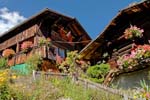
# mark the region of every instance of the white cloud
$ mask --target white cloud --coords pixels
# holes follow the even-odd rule
[[[19,12],[13,11],[14,12],[9,11],[9,9],[5,7],[3,8],[1,8],[0,11],[0,36],[4,34],[3,33],[7,31],[11,28],[18,24],[26,19],[25,17],[20,15]]]

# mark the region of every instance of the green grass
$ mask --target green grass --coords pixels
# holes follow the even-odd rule
[[[63,97],[67,98],[71,98],[71,100],[122,100],[120,96],[112,94],[102,90],[100,91],[101,90],[97,90],[86,88],[81,85],[72,83],[73,82],[69,79],[65,79],[61,80],[57,79],[53,79],[52,78],[51,83],[60,90],[63,96]]]
[[[102,90],[101,91],[93,89],[86,88],[81,85],[80,86],[77,82],[76,84],[72,82],[70,78],[51,78],[46,80],[42,77],[41,79],[35,81],[31,81],[31,78],[28,78],[31,76],[26,77],[24,76],[20,76],[20,78],[16,80],[15,81],[13,84],[8,83],[7,87],[5,91],[9,93],[8,95],[15,100],[61,100],[61,98],[70,98],[70,100],[123,100],[117,95],[115,95]],[[3,94],[0,95],[1,97]]]

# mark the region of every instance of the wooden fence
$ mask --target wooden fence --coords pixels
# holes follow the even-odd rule
[[[132,99],[134,98],[128,95],[124,92],[123,92],[120,90],[111,88],[104,85],[89,81],[89,80],[81,78],[75,78],[77,77],[74,78],[73,76],[73,79],[75,82],[76,83],[83,85],[86,89],[89,88],[95,89],[101,91],[105,91],[109,93],[111,93],[115,95],[118,95],[124,99],[122,100],[136,100],[134,99]],[[44,72],[37,71],[33,72],[33,77],[35,80],[38,76],[43,75],[47,78],[48,77],[64,77],[62,78],[67,77],[69,77],[69,75],[61,73],[59,73],[45,72]],[[147,99],[135,99],[137,100],[145,100]]]
[[[47,79],[52,77],[56,77],[63,78],[68,77],[68,74],[60,73],[48,72],[34,71],[33,72],[33,79],[35,80],[39,78],[43,75],[44,78]]]
[[[129,96],[125,93],[120,90],[111,88],[104,85],[93,82],[85,79],[79,78],[78,79],[79,84],[83,85],[85,88],[90,88],[95,89],[101,91],[105,91],[111,93],[115,95],[118,95],[124,99],[122,100],[134,100],[133,97]]]

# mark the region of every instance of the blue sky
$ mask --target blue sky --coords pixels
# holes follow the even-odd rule
[[[77,18],[83,27],[93,39],[96,38],[97,35],[102,32],[112,19],[114,17],[115,17],[119,10],[120,10],[126,7],[131,3],[141,1],[139,0],[0,0],[0,9],[4,8],[8,8],[4,10],[8,13],[14,13],[12,14],[8,14],[11,15],[9,16],[14,15],[14,17],[10,17],[10,19],[6,18],[0,16],[0,23],[3,22],[3,24],[0,24],[0,28],[6,27],[9,22],[6,23],[6,20],[15,23],[15,24],[13,24],[11,23],[12,26],[11,27],[22,21],[28,18],[42,10],[42,9],[47,8],[51,9],[66,15],[72,16]],[[14,22],[17,18],[18,16],[21,17],[19,20]],[[15,18],[14,21],[12,18]],[[7,29],[9,28],[5,28],[5,30]],[[1,12],[0,15],[2,14]],[[5,21],[2,20],[4,19]]]

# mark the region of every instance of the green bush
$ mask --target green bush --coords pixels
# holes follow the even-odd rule
[[[150,56],[150,51],[146,51],[144,55],[144,58],[149,58]]]
[[[5,85],[0,86],[0,100],[9,100],[11,98],[10,91],[7,84],[3,84]]]
[[[38,54],[34,54],[28,58],[25,63],[29,66],[28,67],[29,71],[36,70],[38,69],[38,64],[39,66],[42,62],[42,57]]]
[[[95,82],[102,83],[104,80],[104,78],[108,72],[110,68],[110,66],[111,65],[107,64],[101,63],[103,64],[99,64],[89,67],[87,70],[87,74],[89,78],[89,79]]]
[[[0,69],[1,69],[7,66],[7,60],[4,58],[0,58]]]
[[[59,69],[63,70],[61,71],[65,73],[70,73],[71,74],[76,72],[77,70],[75,62],[75,59],[78,58],[78,51],[72,51],[67,53],[67,57],[66,57],[65,61],[64,61],[59,65]]]

